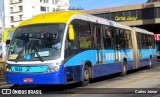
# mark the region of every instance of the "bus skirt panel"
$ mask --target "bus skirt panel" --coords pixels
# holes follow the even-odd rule
[[[147,59],[140,59],[139,62],[139,68],[142,67],[149,65],[149,58],[145,58]]]
[[[94,74],[94,78],[103,76],[116,73],[121,72],[122,68],[122,62],[118,62],[116,63],[102,64],[94,65],[93,68]]]
[[[122,62],[117,62],[113,63],[103,64],[94,65],[93,68],[94,74],[94,78],[103,76],[112,74],[122,72]],[[134,68],[134,61],[128,61],[127,64],[127,68],[128,66],[127,70],[133,70]]]

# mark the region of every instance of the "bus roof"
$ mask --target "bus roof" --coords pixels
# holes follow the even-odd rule
[[[99,17],[93,16],[94,15],[85,14],[83,15],[87,16],[87,19],[93,22],[97,22],[96,20],[98,20],[98,23],[99,23],[111,26],[124,29],[131,30],[131,27],[124,25],[121,24],[114,21],[113,21]]]
[[[116,27],[126,29],[131,30],[131,27],[120,24],[113,21],[112,21],[98,17],[92,15],[81,13],[83,12],[71,11],[64,11],[62,12],[53,12],[41,14],[33,17],[33,18],[23,21],[19,26],[22,26],[36,24],[52,23],[67,23],[73,19],[79,19],[93,22],[98,23],[96,22],[103,24]]]
[[[83,13],[75,11],[64,11],[62,12],[54,12],[46,13],[34,16],[33,18],[23,21],[19,26],[23,26],[28,25],[37,24],[52,23],[67,23],[71,16],[75,14],[83,14]]]
[[[135,27],[132,28],[134,28],[136,32],[144,33],[147,34],[154,35],[154,33],[147,31],[147,30]]]

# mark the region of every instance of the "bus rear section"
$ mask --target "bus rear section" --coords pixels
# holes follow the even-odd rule
[[[135,31],[135,34],[137,42],[136,44],[138,48],[137,51],[138,62],[138,66],[137,66],[138,68],[146,66],[150,67],[148,68],[152,67],[153,62],[153,58],[155,58],[155,53],[156,55],[155,48],[156,50],[155,46],[155,42],[154,35],[153,33],[146,30],[134,27]]]
[[[158,44],[156,54],[157,55],[157,59],[160,59],[160,46]]]
[[[154,34],[154,36],[156,44],[156,51],[157,59],[160,59],[160,34]]]

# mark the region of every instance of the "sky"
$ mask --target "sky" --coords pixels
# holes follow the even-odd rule
[[[69,0],[70,2],[70,7],[81,7],[85,10],[89,10],[101,8],[106,8],[111,7],[122,6],[136,4],[146,3],[148,0]]]
[[[106,8],[118,6],[122,6],[136,4],[146,3],[148,1],[146,0],[69,0],[70,4],[70,7],[80,7],[84,9],[85,10],[89,10],[101,8]],[[1,4],[2,6],[1,0],[0,1],[0,19],[1,17],[1,11],[2,13],[1,8]]]

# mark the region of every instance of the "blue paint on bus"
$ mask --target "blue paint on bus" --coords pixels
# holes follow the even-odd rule
[[[126,50],[120,50],[120,57],[121,55],[120,61],[114,61],[116,52],[115,50],[99,50],[98,54],[99,53],[101,53],[102,56],[100,60],[102,63],[97,64],[96,61],[97,54],[97,50],[87,50],[77,54],[61,65],[59,70],[56,72],[52,72],[34,73],[27,73],[29,74],[23,72],[19,73],[16,73],[14,70],[12,73],[8,72],[6,73],[7,83],[10,84],[66,84],[73,83],[77,82],[82,81],[82,75],[83,67],[85,63],[86,60],[91,61],[92,65],[93,74],[93,78],[99,77],[120,72],[122,72],[122,62],[123,58],[127,58],[128,71],[129,70],[133,70],[134,68],[133,54],[133,50],[128,49]],[[144,49],[146,50],[141,50],[142,54],[142,56],[140,60],[139,61],[139,66],[141,67],[145,66],[149,64],[149,56],[154,54],[154,49],[149,49],[151,50]],[[33,80],[33,82],[27,82],[29,83],[24,82],[24,78],[32,78]]]
[[[58,72],[53,72],[47,73],[49,72],[39,73],[31,73],[25,74],[27,73],[23,74],[25,73],[14,73],[6,72],[7,83],[10,84],[63,84],[64,82],[64,66],[62,66],[64,65],[60,66],[60,68]],[[31,82],[26,82],[28,83],[24,82],[25,77],[26,78],[31,78],[34,80]]]

